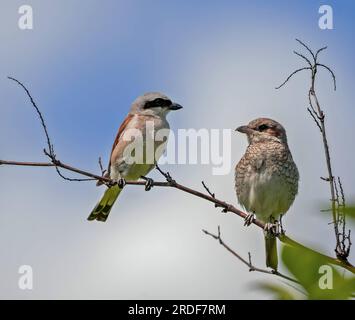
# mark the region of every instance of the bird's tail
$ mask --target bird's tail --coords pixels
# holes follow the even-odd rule
[[[87,219],[90,221],[95,220],[102,221],[100,222],[105,222],[110,212],[112,207],[116,200],[122,190],[122,189],[117,186],[119,185],[114,185],[106,190],[103,196],[99,202],[92,211]]]
[[[278,264],[277,245],[276,237],[272,235],[265,233],[264,235],[265,239],[265,243],[266,261],[266,266],[271,268],[275,270],[277,270]]]

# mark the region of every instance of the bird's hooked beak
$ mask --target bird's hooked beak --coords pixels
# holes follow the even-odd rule
[[[251,134],[254,130],[249,127],[250,126],[245,125],[243,126],[241,126],[235,129],[235,131],[236,131],[246,134]]]
[[[183,106],[180,106],[182,105],[176,103],[172,103],[169,107],[169,110],[174,111],[178,110],[183,108]]]

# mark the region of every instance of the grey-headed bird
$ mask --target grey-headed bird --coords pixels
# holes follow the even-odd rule
[[[250,225],[255,217],[265,223],[265,227],[264,234],[265,238],[266,262],[267,267],[277,270],[278,261],[277,252],[277,247],[275,233],[275,223],[280,216],[285,214],[293,203],[298,191],[298,187],[299,175],[297,167],[293,160],[287,141],[286,131],[281,124],[271,119],[265,118],[259,118],[252,121],[247,125],[238,127],[236,130],[247,135],[249,145],[245,153],[235,168],[235,185],[238,201],[249,213],[245,220],[245,225]]]
[[[181,105],[172,102],[166,95],[156,92],[149,92],[139,97],[132,103],[130,111],[122,123],[119,129],[112,147],[108,169],[105,175],[115,181],[121,182],[108,188],[99,202],[92,211],[88,218],[90,220],[106,221],[114,203],[122,190],[125,180],[137,180],[147,175],[153,168],[160,157],[164,152],[167,143],[167,139],[160,141],[153,140],[152,155],[147,156],[147,134],[150,134],[147,126],[153,127],[155,132],[162,129],[169,129],[169,124],[165,117],[170,111],[182,109]],[[144,156],[141,162],[134,162],[127,151],[133,139],[124,139],[127,132],[131,137],[137,132],[141,134],[141,142],[137,144],[134,152],[137,152],[137,147],[141,147],[141,151]]]

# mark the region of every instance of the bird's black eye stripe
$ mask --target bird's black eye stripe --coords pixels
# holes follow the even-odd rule
[[[172,104],[171,100],[167,99],[159,98],[157,98],[151,101],[146,102],[144,109],[158,107],[167,107],[171,105]]]
[[[263,124],[258,127],[258,131],[263,131],[269,128],[266,124]]]

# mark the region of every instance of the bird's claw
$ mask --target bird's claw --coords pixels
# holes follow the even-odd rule
[[[255,218],[255,214],[254,213],[250,213],[245,217],[244,222],[244,226],[250,226],[253,222]]]
[[[265,223],[264,231],[268,234],[274,236],[278,236],[280,233],[280,223],[279,225],[278,221],[274,221],[274,223],[268,222],[269,223]]]
[[[122,189],[126,184],[126,180],[122,178],[121,178],[117,180],[117,183],[118,187]]]
[[[154,185],[154,181],[153,179],[142,176],[143,179],[146,180],[145,187],[145,191],[150,191],[151,189]]]

